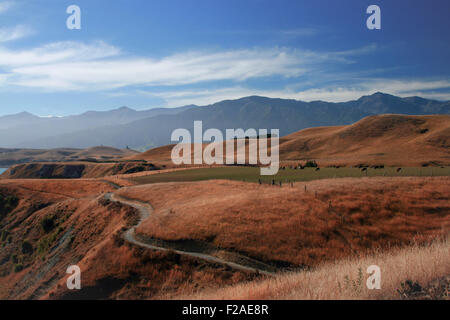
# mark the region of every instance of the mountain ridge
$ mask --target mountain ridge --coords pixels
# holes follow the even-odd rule
[[[321,126],[344,125],[353,123],[367,116],[379,114],[405,114],[409,115],[444,114],[450,114],[450,102],[425,99],[419,100],[413,97],[403,98],[379,92],[372,95],[363,96],[356,100],[335,103],[322,101],[308,102],[291,99],[272,98],[257,96],[251,96],[233,100],[226,100],[205,106],[197,106],[170,112],[161,109],[162,113],[128,122],[97,126],[89,126],[77,131],[58,133],[44,137],[34,137],[27,139],[22,135],[20,140],[6,146],[0,138],[0,146],[14,147],[53,148],[61,147],[84,148],[96,145],[107,145],[119,148],[129,147],[142,150],[169,144],[172,131],[178,128],[185,128],[192,131],[194,120],[202,120],[204,128],[216,128],[223,131],[227,128],[279,128],[281,136],[289,134],[305,128]]]

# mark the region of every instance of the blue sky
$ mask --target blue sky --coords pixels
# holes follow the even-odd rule
[[[107,110],[125,105],[137,109],[180,106],[193,103],[200,105],[252,95],[310,100],[345,101],[378,91],[404,96],[418,95],[439,100],[450,100],[450,2],[446,0],[423,1],[407,0],[385,1],[343,0],[338,1],[226,0],[113,0],[41,0],[37,1],[0,0],[0,115],[26,111],[42,116],[75,114],[88,110]],[[381,9],[381,30],[367,30],[366,25],[366,7],[376,3]],[[81,30],[66,29],[66,7],[74,4],[81,8]]]

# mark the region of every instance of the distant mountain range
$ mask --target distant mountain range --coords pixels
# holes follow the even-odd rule
[[[142,111],[137,111],[127,107],[123,107],[108,111],[89,111],[82,114],[64,117],[39,117],[26,112],[0,117],[0,147],[17,148],[17,147],[36,148],[47,148],[46,145],[53,149],[58,144],[51,144],[46,142],[66,134],[77,136],[86,130],[91,130],[95,128],[102,128],[119,126],[130,123],[137,120],[155,117],[161,115],[173,115],[190,109],[197,106],[191,105],[177,108],[158,108]],[[71,145],[91,147],[97,145],[81,140],[79,142]]]
[[[376,93],[353,101],[337,103],[318,101],[308,102],[252,96],[234,100],[228,100],[201,107],[193,105],[177,108],[163,108],[139,111],[124,107],[112,111],[98,112],[91,111],[80,115],[57,118],[42,118],[26,113],[0,117],[0,147],[31,148],[85,148],[101,145],[122,148],[128,147],[143,150],[172,143],[170,139],[173,130],[179,128],[193,129],[193,121],[202,119],[204,129],[215,128],[222,130],[229,128],[279,129],[282,136],[286,135],[305,128],[321,126],[344,125],[353,123],[367,116],[381,114],[427,115],[434,114],[450,114],[450,101],[443,102],[416,97],[403,98],[383,93]]]

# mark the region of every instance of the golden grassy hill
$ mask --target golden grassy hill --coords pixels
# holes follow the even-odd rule
[[[318,161],[319,165],[336,165],[381,164],[393,166],[450,165],[450,116],[446,115],[416,116],[394,115],[379,115],[367,117],[351,125],[341,126],[311,128],[302,130],[281,138],[279,148],[281,161],[285,162],[294,161],[302,161],[312,159]],[[171,151],[174,145],[168,145],[126,158],[133,160],[145,160],[153,162],[159,162],[170,163]]]
[[[443,115],[423,116],[381,115],[364,118],[352,125],[345,126],[310,128],[292,134],[282,138],[280,142],[280,158],[284,160],[315,159],[324,164],[334,164],[353,165],[361,163],[368,164],[378,164],[408,166],[414,166],[426,164],[450,164],[450,116]]]

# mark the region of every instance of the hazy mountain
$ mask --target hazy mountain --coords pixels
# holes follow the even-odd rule
[[[75,132],[81,132],[85,130],[109,126],[116,126],[129,123],[136,120],[154,117],[159,115],[168,114],[176,114],[180,112],[188,110],[197,106],[190,105],[178,108],[158,108],[142,111],[137,111],[126,107],[122,107],[114,110],[106,111],[89,111],[80,115],[76,115],[63,117],[39,117],[25,112],[14,115],[0,117],[0,147],[15,147],[19,146],[31,148],[42,147],[42,144],[27,143],[30,141],[37,140],[45,141],[50,138]]]
[[[255,128],[280,129],[280,134],[285,135],[305,128],[323,126],[351,124],[369,115],[384,114],[404,114],[411,115],[450,114],[450,101],[442,102],[415,97],[403,98],[381,93],[377,93],[369,96],[364,96],[357,100],[339,103],[332,103],[321,101],[306,102],[294,100],[276,99],[254,96],[233,100],[222,101],[208,106],[191,108],[175,114],[162,114],[124,124],[95,127],[86,126],[85,130],[39,139],[21,140],[29,142],[20,143],[17,147],[51,148],[60,147],[73,147],[84,148],[96,145],[107,145],[119,148],[129,147],[142,149],[169,144],[172,131],[177,128],[184,128],[192,130],[194,120],[203,120],[204,131],[208,128],[217,128],[223,131],[227,128]]]
[[[0,130],[3,129],[7,129],[12,128],[18,126],[30,124],[39,122],[42,118],[38,117],[27,112],[22,112],[17,114],[2,116],[0,118]]]

